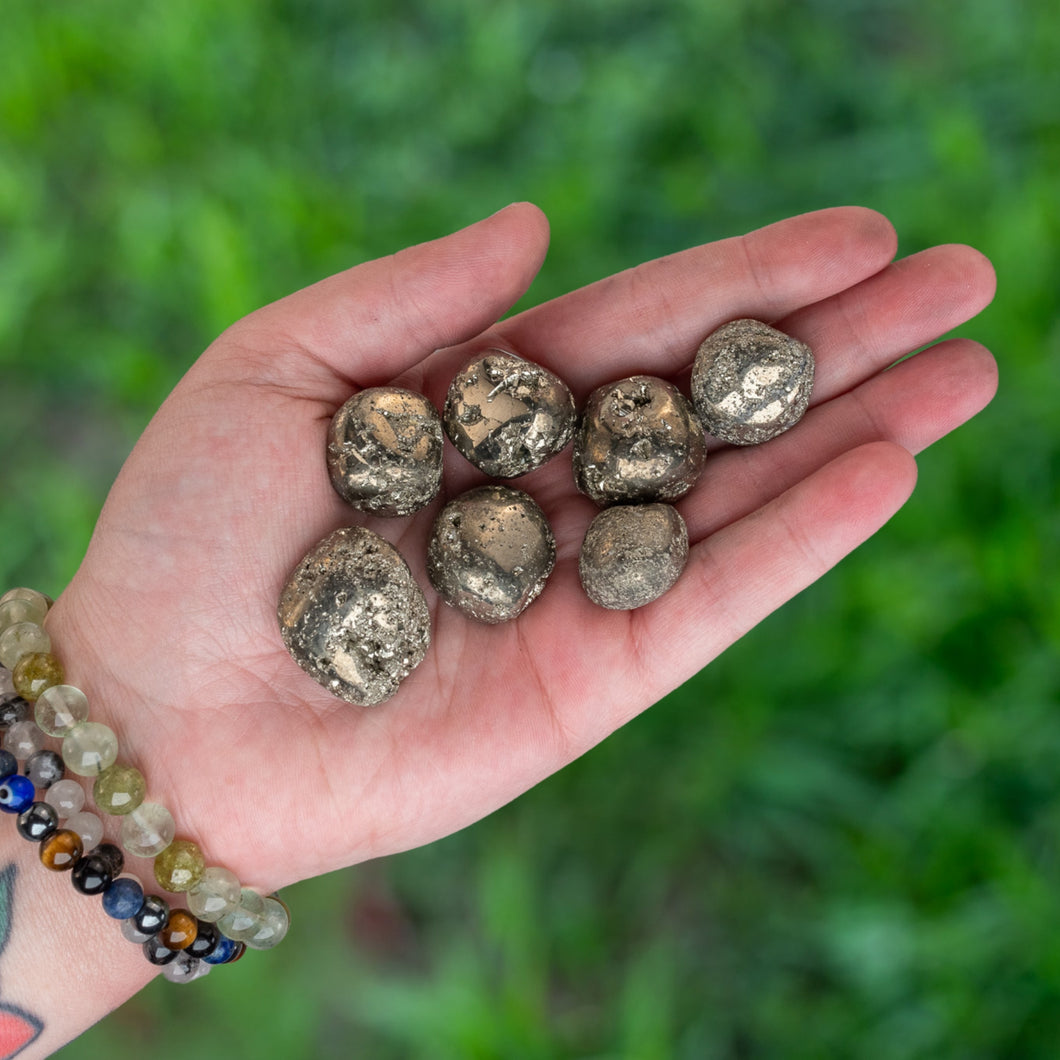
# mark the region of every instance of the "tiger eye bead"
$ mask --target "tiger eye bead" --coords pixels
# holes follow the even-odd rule
[[[141,772],[133,767],[122,763],[115,763],[103,771],[96,779],[93,789],[93,798],[99,810],[108,815],[125,815],[130,813],[142,804],[146,794],[146,782]]]
[[[173,893],[181,893],[185,892],[200,882],[205,868],[204,856],[196,843],[186,840],[174,840],[168,847],[155,857],[154,866],[155,879],[163,890]]]
[[[47,688],[64,683],[65,675],[62,665],[56,657],[49,652],[36,652],[24,655],[20,658],[13,671],[13,679],[16,691],[29,702],[34,702]]]
[[[195,940],[198,930],[198,925],[195,917],[187,910],[179,908],[171,911],[168,925],[158,933],[163,945],[172,950],[183,950],[189,947]]]
[[[97,776],[115,762],[118,747],[117,738],[109,727],[100,723],[87,721],[74,726],[65,736],[62,743],[62,756],[68,768],[79,776]]]
[[[53,871],[70,871],[84,852],[80,836],[75,832],[68,829],[60,829],[41,842],[39,850],[40,860],[45,867]]]

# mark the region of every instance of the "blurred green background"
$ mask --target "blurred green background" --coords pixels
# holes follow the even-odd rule
[[[1060,7],[1042,0],[738,2],[383,0],[205,0],[16,4],[0,31],[0,583],[58,591],[75,569],[110,481],[149,416],[199,351],[233,318],[323,275],[463,225],[517,198],[535,200],[552,218],[553,250],[527,301],[536,302],[647,258],[818,207],[854,202],[882,209],[899,227],[902,255],[938,242],[972,242],[992,257],[1001,276],[997,302],[963,332],[989,344],[1002,360],[1002,392],[982,417],[923,457],[918,493],[883,533],[686,686],[571,767],[473,829],[417,852],[306,883],[288,892],[296,924],[285,946],[183,989],[158,982],[61,1054],[65,1057],[585,1058],[1051,1058],[1060,1043],[1060,612],[1056,605],[1060,227]]]

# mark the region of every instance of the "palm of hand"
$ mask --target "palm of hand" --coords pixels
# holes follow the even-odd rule
[[[429,841],[478,819],[575,757],[685,679],[879,527],[906,499],[915,475],[910,455],[973,415],[993,394],[994,362],[974,343],[954,340],[880,375],[886,365],[978,312],[993,293],[991,267],[968,247],[940,247],[891,266],[894,234],[879,215],[856,209],[827,211],[660,260],[491,326],[527,287],[544,253],[547,233],[539,213],[523,205],[460,233],[332,278],[248,317],[218,339],[163,405],[112,490],[84,565],[48,620],[70,678],[89,693],[93,717],[116,728],[124,759],[143,764],[151,798],[169,805],[182,832],[200,840],[209,861],[226,864],[250,884],[271,887]],[[588,602],[578,585],[577,553],[595,506],[575,492],[566,455],[515,483],[541,503],[557,536],[557,566],[542,597],[513,624],[481,627],[439,603],[424,574],[425,541],[438,502],[409,520],[369,520],[343,506],[328,484],[322,442],[333,411],[359,387],[393,381],[423,391],[440,407],[450,378],[473,350],[500,344],[556,370],[582,400],[595,385],[638,372],[677,377],[709,330],[738,315],[763,318],[811,343],[819,361],[814,407],[797,429],[758,449],[712,452],[700,485],[679,504],[694,543],[688,569],[668,596],[634,613],[605,612]],[[398,545],[433,607],[433,643],[427,658],[387,705],[360,709],[334,700],[296,667],[280,641],[274,606],[286,575],[305,551],[333,528],[362,521]],[[453,496],[482,477],[448,449],[445,492]]]

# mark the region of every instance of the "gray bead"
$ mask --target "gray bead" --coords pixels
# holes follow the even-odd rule
[[[579,560],[579,573],[584,589],[591,600],[602,607],[614,610],[628,610],[640,607],[660,597],[676,583],[686,564],[688,553],[688,538],[685,523],[677,510],[667,504],[655,503],[644,505],[624,505],[606,509],[598,513],[590,525],[584,538]]]
[[[360,526],[338,529],[314,547],[292,573],[280,597],[279,616],[283,640],[296,662],[315,680],[341,699],[361,705],[374,705],[392,697],[403,679],[422,661],[430,644],[430,619],[425,597],[398,551],[378,535]]]
[[[751,445],[768,441],[797,423],[807,409],[813,388],[815,366],[812,351],[805,344],[757,320],[739,319],[722,326],[702,343],[695,358],[691,381],[693,403],[705,430],[719,440],[737,445]]]
[[[445,506],[434,523],[428,548],[427,569],[432,584],[444,601],[477,621],[493,624],[516,618],[540,593],[555,563],[555,542],[546,518],[536,503],[524,492],[498,485],[488,485],[468,491]]]
[[[398,387],[386,386],[366,389],[351,397],[333,416],[327,440],[327,465],[333,486],[342,498],[356,508],[382,516],[408,515],[422,508],[434,498],[441,483],[443,440],[441,418],[426,397]]]
[[[636,376],[600,387],[590,395],[576,434],[572,461],[577,488],[600,504],[675,500],[691,489],[701,472],[706,454],[705,441],[701,426],[690,403],[672,384],[653,376]]]
[[[508,479],[522,475],[543,465],[567,445],[574,432],[576,413],[573,397],[565,384],[556,376],[540,366],[505,351],[493,350],[465,367],[451,382],[443,412],[445,430],[454,446],[468,461],[491,477]]]

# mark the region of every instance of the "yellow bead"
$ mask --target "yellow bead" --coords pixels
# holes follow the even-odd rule
[[[140,771],[126,764],[114,763],[97,776],[93,790],[93,798],[99,810],[109,815],[126,815],[139,807],[143,802],[146,792],[146,786],[144,778]]]
[[[154,863],[154,874],[157,882],[163,890],[173,893],[183,893],[200,882],[205,868],[205,859],[199,847],[192,841],[177,839],[156,856]]]
[[[56,657],[49,652],[35,652],[21,657],[14,669],[12,677],[16,692],[29,702],[35,702],[39,695],[48,688],[64,683],[65,677],[62,665]]]

